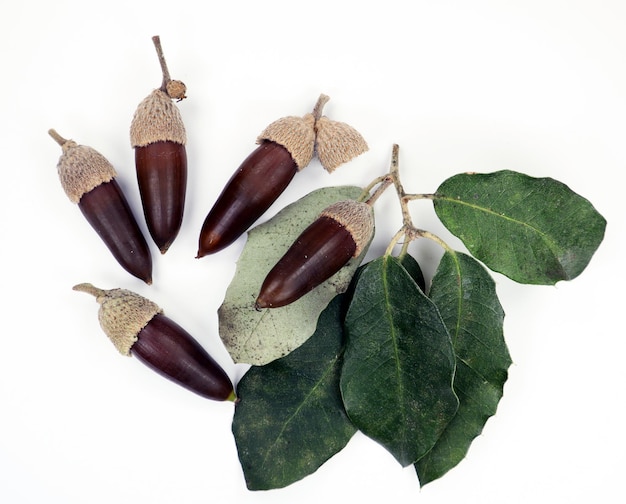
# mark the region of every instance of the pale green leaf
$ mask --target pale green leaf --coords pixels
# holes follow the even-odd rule
[[[362,188],[350,186],[324,188],[312,192],[296,202],[286,207],[271,219],[248,232],[248,238],[237,264],[235,275],[226,292],[224,301],[218,311],[220,336],[235,363],[263,365],[287,354],[305,342],[314,333],[319,315],[333,297],[346,290],[355,271],[367,251],[367,246],[359,257],[353,259],[331,278],[295,302],[284,307],[256,311],[254,304],[266,275],[306,227],[313,222],[324,208],[337,201],[348,199],[356,199],[362,194]]]

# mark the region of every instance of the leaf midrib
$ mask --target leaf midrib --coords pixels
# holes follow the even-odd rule
[[[498,383],[489,379],[481,372],[469,363],[467,360],[460,357],[457,351],[457,338],[461,331],[461,325],[464,301],[463,277],[462,273],[461,262],[457,253],[452,250],[447,251],[452,257],[457,275],[457,281],[458,287],[456,290],[458,296],[456,305],[457,309],[455,320],[454,334],[451,333],[453,350],[455,355],[455,359],[461,362],[471,369],[486,382],[491,385],[497,387]],[[455,380],[453,380],[453,387],[456,391],[458,385],[457,385]]]
[[[396,363],[395,368],[397,379],[397,390],[399,401],[399,407],[401,419],[401,429],[402,451],[405,452],[406,429],[407,421],[407,414],[404,401],[400,399],[404,397],[404,392],[405,388],[400,365],[398,337],[395,325],[393,322],[391,297],[390,293],[388,275],[388,267],[384,267],[383,270],[382,280],[384,292],[385,308],[385,312],[390,330],[390,334]]]
[[[309,401],[309,399],[322,385],[331,371],[334,367],[338,357],[337,355],[329,364],[326,368],[320,379],[315,382],[315,384],[294,411],[292,415],[290,415],[284,423],[280,431],[268,449],[263,459],[262,466],[265,466],[267,461],[274,450],[274,448],[278,443],[289,424],[297,417],[300,412]]]
[[[449,203],[468,207],[481,212],[492,215],[496,217],[531,230],[532,232],[541,237],[542,241],[544,241],[556,259],[560,264],[559,257],[559,247],[547,234],[530,224],[511,217],[505,214],[499,213],[487,207],[476,205],[461,199],[457,199],[439,194],[435,194],[434,200],[444,201]]]

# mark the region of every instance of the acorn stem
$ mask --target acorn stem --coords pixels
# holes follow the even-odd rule
[[[98,288],[89,283],[83,283],[74,285],[73,290],[90,294],[97,298],[97,299],[101,297],[106,295],[106,290]]]
[[[323,109],[325,105],[330,99],[330,97],[322,93],[319,97],[317,102],[313,110],[312,114],[314,117],[315,121],[317,121],[321,118]]]
[[[171,80],[171,79],[160,41],[160,37],[158,35],[151,37],[156,50],[159,61],[162,71],[163,79],[161,87],[161,91],[167,92],[167,85]]]
[[[54,129],[49,129],[48,132],[51,137],[61,146],[63,146],[68,140],[59,135]]]

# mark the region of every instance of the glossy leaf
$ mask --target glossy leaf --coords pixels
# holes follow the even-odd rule
[[[433,279],[429,295],[438,308],[451,336],[456,356],[456,371],[453,386],[460,402],[458,411],[430,452],[418,461],[415,466],[422,485],[439,478],[464,458],[473,439],[480,434],[488,418],[495,414],[498,403],[503,393],[503,388],[511,361],[503,336],[504,313],[497,296],[494,281],[482,265],[468,255],[448,251],[443,256]]]
[[[292,353],[265,366],[252,366],[238,384],[238,393],[241,400],[236,406],[233,424],[233,430],[241,463],[248,488],[254,490],[277,488],[290,484],[314,472],[328,459],[344,447],[356,430],[345,414],[339,388],[339,374],[343,340],[343,295],[335,298],[322,313],[315,333],[308,341]]]
[[[501,171],[489,174],[459,174],[444,181],[438,189],[434,198],[434,206],[438,216],[449,231],[461,239],[472,255],[481,261],[491,269],[522,283],[551,285],[560,280],[571,280],[582,272],[603,239],[606,221],[589,202],[562,183],[550,178],[535,178],[512,171]]]
[[[366,265],[360,271],[345,321],[346,346],[340,384],[345,407],[351,420],[362,432],[380,443],[404,466],[413,463],[431,449],[456,411],[459,402],[452,389],[455,360],[450,336],[435,305],[427,298],[397,259],[392,257],[382,257]]]
[[[367,251],[367,246],[359,257],[353,259],[332,277],[297,301],[285,307],[256,311],[253,305],[266,275],[306,227],[317,218],[318,214],[330,204],[345,199],[357,199],[363,189],[352,186],[326,188],[314,191],[296,202],[286,207],[271,219],[248,232],[248,239],[238,261],[235,275],[226,292],[225,299],[218,311],[220,335],[234,362],[263,365],[287,354],[299,346],[314,333],[319,314],[336,295],[346,290],[356,269]]]

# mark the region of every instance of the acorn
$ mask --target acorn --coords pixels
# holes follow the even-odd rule
[[[118,262],[127,272],[149,284],[152,282],[152,260],[149,248],[133,214],[126,198],[116,180],[116,171],[109,161],[101,154],[94,149],[63,138],[54,129],[50,129],[49,134],[62,148],[63,152],[59,159],[57,168],[62,187],[71,201],[76,203],[87,220],[103,241]]]
[[[168,249],[178,234],[182,224],[185,203],[187,179],[186,132],[180,113],[173,100],[181,100],[185,98],[186,87],[181,81],[171,80],[162,50],[159,36],[154,36],[153,40],[162,69],[163,79],[161,87],[156,89],[139,104],[131,123],[130,132],[131,144],[135,151],[135,161],[138,183],[144,214],[149,232],[163,255]]]
[[[227,374],[219,365],[191,335],[179,325],[163,314],[163,310],[155,303],[136,293],[123,289],[102,290],[88,283],[74,285],[73,290],[85,292],[94,296],[100,305],[98,316],[101,327],[120,353],[126,356],[134,356],[161,375],[189,390],[205,398],[220,401],[238,401],[233,386]]]
[[[324,282],[337,272],[352,258],[359,256],[370,241],[374,232],[374,219],[373,210],[369,202],[360,202],[353,200],[344,200],[331,205],[324,210],[314,222],[305,229],[267,275],[263,283],[255,304],[255,309],[274,308],[285,306],[297,300]]]
[[[307,166],[317,152],[324,167],[330,172],[340,165],[367,150],[367,145],[359,133],[348,125],[334,121],[322,116],[322,110],[329,97],[321,94],[312,112],[301,117],[293,116],[284,117],[270,124],[257,138],[258,147],[243,162],[228,182],[205,219],[200,234],[197,258],[222,250],[234,242],[267,210],[287,187],[297,172]]]

